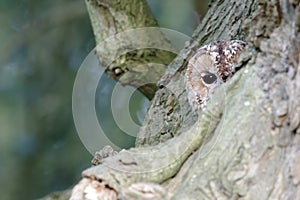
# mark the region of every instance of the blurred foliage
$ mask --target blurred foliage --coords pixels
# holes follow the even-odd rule
[[[0,121],[0,199],[35,199],[53,191],[62,190],[70,187],[79,180],[82,170],[90,166],[91,156],[81,143],[75,129],[72,116],[72,89],[77,70],[86,55],[93,49],[95,44],[86,8],[83,0],[70,1],[46,0],[42,1],[32,0],[11,1],[7,0],[0,0]],[[177,30],[190,35],[198,21],[198,16],[194,11],[194,3],[190,0],[186,1],[178,0],[148,0],[152,10],[161,26]],[[138,99],[133,105],[135,121],[141,121],[143,117],[139,109],[147,109],[142,96],[137,95]],[[97,96],[110,96],[106,89],[113,87],[114,83],[107,79],[101,82],[105,90],[98,89]],[[112,133],[118,127],[112,122],[112,118],[109,113],[105,123]],[[126,148],[134,143],[132,138],[124,138]],[[107,108],[109,101],[100,98],[98,103]]]
[[[31,199],[39,197],[52,191],[64,189],[79,180],[81,171],[90,165],[91,157],[82,145],[77,135],[73,123],[71,105],[72,88],[77,69],[84,58],[94,46],[93,36],[85,6],[84,1],[34,1],[2,1],[0,5],[1,13],[0,21],[1,27],[0,36],[1,40],[0,57],[0,150],[0,186],[0,199]]]
[[[158,21],[159,25],[162,27],[171,29],[176,30],[187,35],[191,36],[194,30],[200,22],[200,21],[204,16],[208,7],[209,0],[151,0],[147,0],[152,11]]]

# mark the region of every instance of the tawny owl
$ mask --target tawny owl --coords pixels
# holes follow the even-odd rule
[[[197,50],[190,60],[189,60],[185,76],[185,80],[186,88],[188,95],[188,100],[194,112],[198,113],[199,111],[204,109],[207,102],[211,97],[215,90],[220,84],[224,83],[234,74],[235,70],[235,64],[237,63],[239,55],[243,52],[247,44],[245,42],[238,40],[233,40],[231,41],[216,41],[206,45]]]

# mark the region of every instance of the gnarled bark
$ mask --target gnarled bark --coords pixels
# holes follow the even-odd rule
[[[141,49],[137,48],[138,45],[133,47],[132,45],[137,41],[143,42],[145,44],[152,44],[151,38],[160,39],[155,43],[159,46],[163,46],[169,49],[174,49],[162,32],[158,31],[148,31],[146,30],[138,35],[132,34],[126,34],[126,31],[134,29],[142,29],[146,27],[157,27],[157,23],[144,0],[116,0],[112,1],[108,0],[85,0],[90,17],[97,45],[96,53],[101,65],[105,67],[107,73],[114,79],[125,85],[131,85],[140,89],[141,92],[150,99],[152,98],[157,89],[156,83],[165,72],[167,65],[174,59],[175,54],[169,51],[145,47]]]
[[[300,90],[299,49],[300,45],[299,34],[299,19],[300,10],[299,1],[273,0],[223,0],[213,2],[208,13],[194,34],[194,39],[181,53],[169,67],[167,74],[160,82],[166,87],[157,91],[150,107],[143,126],[140,131],[136,148],[121,152],[117,155],[104,160],[103,164],[90,168],[83,172],[84,179],[77,185],[73,192],[73,199],[82,199],[88,195],[88,188],[93,188],[96,195],[100,185],[124,199],[142,199],[150,196],[155,199],[300,199]],[[194,49],[208,42],[221,39],[241,39],[248,42],[252,48],[246,55],[251,56],[240,71],[227,83],[220,87],[209,103],[208,108],[197,118],[191,113],[184,90],[183,76],[185,60]]]

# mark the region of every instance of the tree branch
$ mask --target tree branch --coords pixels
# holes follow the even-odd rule
[[[90,17],[97,45],[96,52],[100,62],[105,68],[112,78],[125,85],[131,85],[140,89],[147,97],[151,99],[157,89],[156,83],[164,73],[168,64],[174,59],[175,54],[171,52],[154,48],[148,48],[138,49],[138,47],[133,48],[132,43],[134,41],[143,41],[147,44],[151,44],[150,38],[158,38],[156,45],[163,46],[169,49],[174,49],[163,33],[158,30],[150,32],[145,31],[143,34],[136,35],[133,31],[132,35],[121,34],[127,31],[133,29],[149,27],[157,27],[157,23],[151,13],[146,2],[143,0],[116,0],[112,1],[104,0],[85,0]],[[119,53],[126,48],[127,52]],[[117,37],[121,35],[121,39]]]

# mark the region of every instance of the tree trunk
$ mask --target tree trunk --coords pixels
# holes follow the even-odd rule
[[[216,0],[211,3],[209,11],[193,35],[193,39],[173,62],[169,66],[167,73],[159,83],[165,87],[156,92],[136,142],[136,148],[121,152],[114,156],[104,159],[102,164],[83,171],[83,180],[73,190],[72,199],[88,199],[89,194],[114,199],[118,196],[121,199],[256,199],[300,199],[300,72],[299,68],[300,44],[299,36],[300,14],[299,0]],[[235,74],[232,79],[218,89],[203,112],[197,118],[193,114],[187,100],[184,82],[185,61],[196,48],[215,40],[231,40],[238,39],[248,42],[250,47],[246,54],[247,59],[242,64],[242,69]]]

